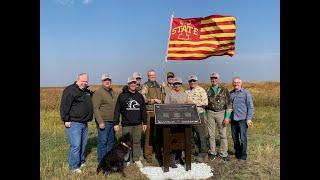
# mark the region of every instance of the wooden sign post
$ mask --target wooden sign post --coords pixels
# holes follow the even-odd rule
[[[154,110],[155,114],[155,125],[163,125],[163,160],[164,172],[169,172],[169,155],[170,151],[175,150],[184,150],[185,154],[186,170],[191,170],[191,124],[201,124],[200,119],[197,110],[197,106],[194,104],[155,104]],[[174,128],[174,131],[170,131],[170,129]]]

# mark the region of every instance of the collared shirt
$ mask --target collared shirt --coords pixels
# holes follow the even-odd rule
[[[206,92],[202,87],[198,86],[197,87],[184,91],[188,94],[188,98],[192,100],[195,105],[196,103],[197,107],[198,113],[201,113],[205,111],[203,107],[201,106],[207,106],[208,104],[208,97]]]
[[[173,85],[171,85],[168,83],[163,82],[161,86],[162,90],[162,92],[165,100],[165,96],[169,94],[170,94],[170,93],[173,89]]]
[[[245,89],[241,88],[239,91],[233,90],[230,93],[231,100],[233,109],[232,114],[232,119],[237,121],[238,120],[251,120],[253,116],[253,113],[254,109],[252,97],[249,91]]]

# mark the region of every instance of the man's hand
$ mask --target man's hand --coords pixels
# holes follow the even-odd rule
[[[146,131],[147,127],[147,125],[143,125],[142,128],[144,133]]]
[[[187,102],[185,103],[189,104],[193,104],[193,101],[191,99],[187,99]]]
[[[105,129],[105,123],[103,122],[101,123],[99,123],[99,128],[101,129]]]
[[[71,122],[64,122],[66,128],[67,126],[67,128],[71,127]]]
[[[154,102],[158,104],[161,104],[161,100],[157,99],[154,99]]]
[[[208,122],[207,118],[203,118],[203,122],[204,124],[208,124]]]
[[[120,129],[120,126],[119,125],[115,125],[114,128],[114,129],[117,133]]]
[[[225,118],[223,122],[226,124],[229,124],[230,120],[229,118]]]
[[[251,119],[247,120],[247,123],[248,127],[253,127],[253,124],[251,120],[249,120]]]

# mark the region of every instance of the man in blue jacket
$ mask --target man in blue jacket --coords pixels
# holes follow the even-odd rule
[[[83,167],[85,162],[85,148],[87,143],[88,131],[88,127],[87,122],[93,120],[93,106],[91,98],[92,92],[86,88],[88,88],[88,74],[82,73],[78,75],[77,81],[74,84],[70,85],[64,89],[62,96],[60,108],[60,112],[61,118],[64,123],[66,129],[66,133],[68,137],[70,144],[70,150],[68,158],[69,166],[72,172],[81,173],[80,167]]]
[[[252,120],[254,108],[253,103],[252,97],[249,91],[243,88],[242,87],[242,82],[240,78],[238,77],[234,77],[232,83],[232,84],[234,88],[230,93],[231,100],[232,104],[232,108],[233,110],[231,116],[231,125],[232,137],[234,142],[234,146],[236,158],[242,161],[246,160],[247,158],[247,128],[252,126]]]

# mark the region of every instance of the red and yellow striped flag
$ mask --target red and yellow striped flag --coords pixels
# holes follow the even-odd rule
[[[167,60],[202,60],[207,58],[211,56],[219,56],[226,55],[233,56],[234,54],[235,47],[236,27],[235,22],[236,18],[234,16],[212,15],[211,16],[196,18],[173,18],[172,21],[167,56]]]

